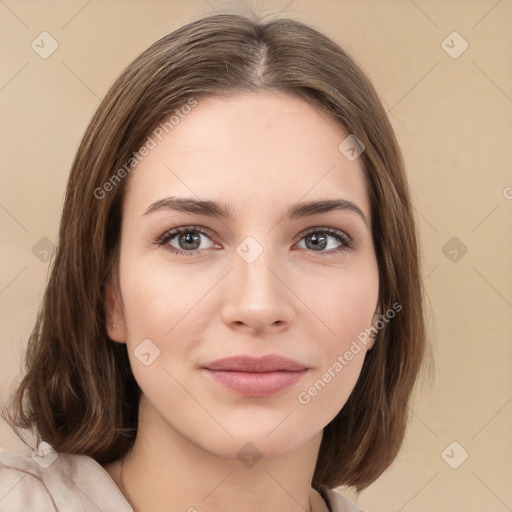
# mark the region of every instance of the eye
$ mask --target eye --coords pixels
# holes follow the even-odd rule
[[[184,255],[193,255],[209,247],[201,247],[202,242],[201,238],[205,237],[209,239],[212,234],[204,228],[201,228],[197,226],[191,226],[187,227],[182,227],[173,229],[165,233],[155,241],[159,245],[165,245],[167,249],[175,254]],[[216,246],[213,243],[210,248]]]
[[[206,247],[202,246],[202,239],[203,237],[211,241],[213,234],[210,230],[197,226],[187,226],[176,228],[168,231],[155,240],[156,244],[163,246],[174,254],[183,255],[194,255],[205,249],[216,247],[222,247],[212,242],[210,246]],[[330,255],[335,254],[352,249],[353,247],[351,238],[343,232],[333,228],[318,227],[314,227],[301,234],[300,244],[304,240],[304,246],[300,247],[324,255]]]
[[[330,255],[339,253],[344,251],[348,251],[353,248],[352,241],[350,237],[343,232],[333,228],[326,228],[314,227],[316,228],[311,228],[306,232],[301,234],[302,238],[307,249],[309,249],[322,255]],[[329,242],[329,239],[337,241],[338,245],[333,244]],[[331,250],[324,251],[327,248]]]

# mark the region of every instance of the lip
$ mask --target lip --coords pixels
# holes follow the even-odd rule
[[[296,384],[309,370],[306,366],[294,360],[274,354],[270,354],[259,358],[241,355],[220,359],[202,366],[202,370],[218,383],[244,396],[253,397],[268,397],[276,394]]]
[[[220,359],[203,365],[202,367],[210,370],[248,372],[256,373],[263,372],[286,371],[301,371],[307,369],[306,366],[294,360],[275,354],[269,354],[261,357],[255,357],[243,355],[238,355]]]

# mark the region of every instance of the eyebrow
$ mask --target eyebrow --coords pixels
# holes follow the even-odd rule
[[[200,200],[193,198],[180,198],[171,196],[154,202],[146,209],[143,215],[147,215],[160,210],[171,210],[197,214],[224,219],[232,220],[235,216],[229,205],[209,200]],[[367,218],[360,208],[354,203],[346,199],[339,198],[335,199],[330,199],[306,202],[300,202],[290,207],[285,215],[290,220],[311,216],[337,210],[347,211],[351,211],[357,214],[363,221],[368,226]]]

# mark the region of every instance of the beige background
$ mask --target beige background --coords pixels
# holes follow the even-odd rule
[[[425,257],[423,273],[432,308],[432,331],[436,362],[435,381],[416,399],[406,443],[392,467],[356,500],[371,512],[500,511],[512,510],[512,372],[512,308],[511,238],[512,186],[510,133],[512,125],[512,35],[508,29],[512,13],[512,0],[433,1],[419,0],[332,0],[315,1],[258,1],[256,9],[268,16],[291,17],[313,25],[346,47],[372,79],[390,115],[403,149],[414,194]],[[87,123],[114,79],[137,54],[163,35],[196,18],[236,4],[211,0],[177,1],[24,1],[0,0],[2,61],[0,81],[1,134],[0,219],[0,382],[2,399],[19,373],[23,353],[47,277],[48,263],[42,260],[56,238],[65,184],[71,162]],[[33,40],[45,30],[58,42],[58,49],[45,60],[30,47]],[[30,451],[5,425],[0,422],[0,447],[29,455]],[[463,449],[470,455],[456,470],[449,467],[462,461]],[[463,48],[464,40],[470,45],[458,58],[450,57]],[[455,245],[442,249],[453,236]],[[245,4],[236,2],[242,13]],[[461,243],[468,249],[462,256]]]

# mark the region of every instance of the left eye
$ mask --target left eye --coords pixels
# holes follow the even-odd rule
[[[303,235],[304,244],[308,250],[313,246],[313,251],[325,255],[337,253],[351,249],[352,245],[350,237],[344,233],[335,229],[329,228],[314,228]],[[338,245],[329,247],[329,239],[338,241]],[[327,251],[323,251],[322,249],[331,249]]]
[[[215,247],[221,247],[213,242],[209,247],[201,247],[202,237],[210,239],[213,235],[203,228],[195,227],[184,227],[171,230],[165,233],[155,241],[159,245],[164,245],[175,254],[186,255],[193,255],[204,249]],[[301,234],[299,245],[304,241],[304,245],[298,248],[304,248],[322,255],[328,255],[350,250],[352,247],[351,238],[343,232],[332,228],[312,228],[308,232]],[[334,240],[338,242],[338,245],[328,242]],[[176,238],[177,247],[173,243]]]

